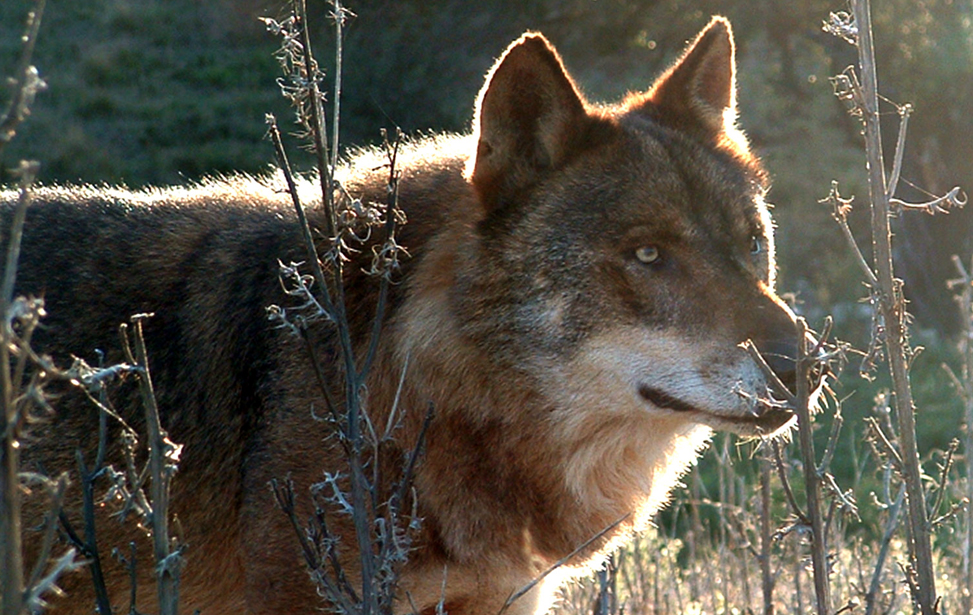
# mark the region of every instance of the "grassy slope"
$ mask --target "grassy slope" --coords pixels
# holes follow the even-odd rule
[[[122,182],[131,184],[172,183],[206,173],[235,170],[258,171],[269,161],[269,146],[262,141],[264,112],[288,113],[274,86],[277,65],[271,56],[276,43],[255,21],[250,23],[242,3],[221,2],[92,0],[73,4],[52,0],[47,7],[35,62],[50,87],[37,101],[34,114],[1,163],[6,167],[21,156],[43,160],[42,180],[51,181]],[[5,75],[11,72],[27,3],[20,0],[8,0],[0,5],[0,56]]]

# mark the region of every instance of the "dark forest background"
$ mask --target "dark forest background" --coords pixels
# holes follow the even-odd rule
[[[821,200],[836,178],[844,195],[859,195],[852,223],[864,251],[868,249],[865,171],[859,125],[834,98],[829,78],[855,61],[854,48],[820,29],[829,12],[849,9],[842,0],[757,0],[726,2],[707,0],[476,0],[349,0],[356,15],[346,29],[341,141],[348,146],[378,142],[380,128],[398,126],[412,135],[469,130],[473,100],[491,63],[510,41],[527,29],[542,31],[554,42],[589,99],[610,101],[649,85],[714,13],[731,18],[738,42],[740,122],[773,176],[772,200],[778,225],[782,291],[794,293],[798,308],[817,327],[826,313],[836,316],[838,337],[865,345],[870,311],[858,302],[866,293],[848,247]],[[189,182],[207,175],[234,172],[265,173],[274,157],[265,139],[264,113],[274,112],[282,122],[292,116],[275,83],[279,70],[273,54],[279,43],[256,18],[283,15],[280,3],[266,0],[49,0],[34,61],[49,85],[0,164],[6,170],[25,157],[41,160],[43,183],[122,183],[132,186]],[[918,202],[957,185],[973,190],[973,4],[968,0],[875,0],[873,4],[881,91],[891,101],[914,104],[903,174],[900,196]],[[949,256],[958,254],[968,263],[973,246],[973,206],[945,216],[908,213],[896,220],[897,272],[905,278],[918,343],[929,347],[913,367],[917,401],[930,418],[920,423],[920,443],[941,448],[956,433],[960,408],[939,365],[953,360],[959,315],[944,280],[956,276]],[[1,0],[0,5],[0,74],[13,73],[28,1]],[[330,57],[329,3],[309,0],[322,59]],[[838,392],[863,409],[881,384],[853,380]],[[890,160],[896,124],[895,107],[887,104],[887,156]]]

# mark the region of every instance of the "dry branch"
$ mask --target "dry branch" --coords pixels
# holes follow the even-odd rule
[[[862,75],[862,115],[865,126],[865,139],[868,168],[874,267],[880,290],[878,306],[885,328],[885,342],[893,386],[908,503],[912,567],[916,575],[916,593],[913,597],[923,615],[936,615],[937,602],[931,545],[915,428],[915,410],[908,373],[909,353],[907,338],[905,303],[901,290],[901,281],[894,277],[892,259],[890,217],[890,196],[886,182],[878,101],[878,87],[873,43],[869,0],[854,0],[853,6],[858,35],[857,47]]]
[[[386,201],[384,205],[361,203],[346,192],[335,177],[338,162],[343,24],[350,14],[338,0],[331,1],[336,44],[332,99],[327,110],[321,88],[325,75],[312,53],[305,0],[293,0],[290,16],[282,21],[265,19],[268,29],[284,39],[277,56],[286,76],[281,81],[282,92],[297,109],[298,121],[317,161],[325,229],[323,238],[314,239],[274,118],[268,115],[269,134],[295,210],[307,253],[307,263],[280,267],[285,293],[303,302],[298,308],[271,306],[270,317],[303,338],[331,421],[346,455],[348,469],[340,475],[326,472],[324,482],[311,488],[316,511],[306,529],[296,517],[292,488],[275,486],[276,499],[298,533],[308,568],[323,597],[341,613],[392,613],[398,573],[411,547],[411,536],[419,523],[411,490],[412,474],[422,447],[432,407],[410,453],[397,483],[390,488],[381,473],[387,442],[398,425],[399,415],[393,407],[384,431],[376,430],[361,398],[367,377],[377,355],[392,274],[404,249],[395,242],[396,228],[405,220],[397,204],[399,174],[396,165],[398,132],[391,144],[385,139],[389,170]],[[365,273],[379,278],[378,297],[362,356],[356,354],[345,304],[344,273],[350,250],[362,248],[373,227],[384,227],[384,242],[374,246],[372,268]],[[326,378],[307,328],[313,320],[323,321],[337,350],[337,370]],[[325,518],[334,511],[349,515],[355,530],[355,545],[339,545]],[[346,574],[344,569],[354,552],[357,558],[356,575]],[[326,110],[333,124],[330,139],[326,129]],[[304,275],[298,270],[303,264],[312,268],[312,275]],[[348,547],[350,552],[339,558],[340,546]],[[360,586],[349,583],[351,576],[360,578]]]
[[[182,565],[181,549],[176,538],[170,536],[169,523],[169,494],[171,482],[176,470],[182,447],[172,442],[162,427],[150,373],[141,322],[153,314],[138,314],[131,317],[134,327],[134,355],[127,344],[126,349],[138,375],[140,392],[146,420],[151,498],[149,517],[151,524],[160,615],[178,615],[179,582]]]

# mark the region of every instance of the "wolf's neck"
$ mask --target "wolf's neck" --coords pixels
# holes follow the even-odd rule
[[[446,551],[454,558],[470,561],[485,557],[499,557],[526,565],[553,561],[565,555],[622,515],[602,496],[592,510],[569,489],[569,447],[559,443],[551,409],[528,374],[498,365],[462,333],[449,302],[449,266],[444,266],[434,275],[417,275],[419,280],[441,279],[422,288],[413,287],[397,323],[399,364],[408,364],[402,401],[414,412],[432,403],[435,417],[428,433],[426,451],[417,480],[424,515],[437,531]],[[440,267],[442,263],[425,263],[421,266]]]

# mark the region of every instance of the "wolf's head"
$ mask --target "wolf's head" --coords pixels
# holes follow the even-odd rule
[[[511,45],[493,68],[480,95],[474,122],[478,147],[466,171],[483,207],[473,257],[462,263],[455,296],[466,333],[498,359],[535,377],[555,406],[583,431],[607,420],[652,416],[671,425],[703,425],[749,435],[773,434],[791,421],[791,415],[759,402],[768,395],[768,379],[740,345],[752,339],[784,383],[793,382],[797,332],[793,314],[774,293],[775,273],[773,227],[764,198],[767,177],[736,126],[734,43],[729,23],[718,16],[702,31],[679,60],[648,89],[612,107],[592,106],[583,99],[552,46],[539,34],[527,34]]]

